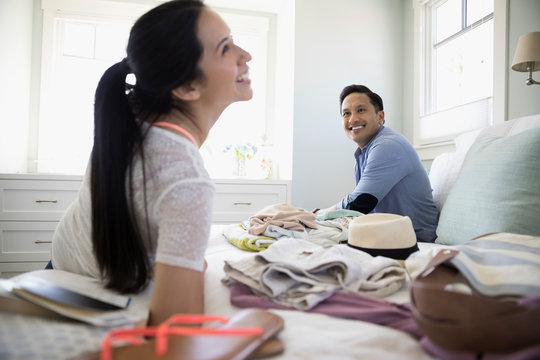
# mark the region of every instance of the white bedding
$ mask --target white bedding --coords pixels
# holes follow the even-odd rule
[[[297,311],[269,310],[283,317],[286,326],[279,335],[284,344],[285,352],[269,359],[412,359],[417,360],[432,358],[422,350],[417,340],[407,333],[387,327],[356,320],[350,320],[319,314]],[[67,359],[86,351],[98,351],[101,340],[106,335],[106,329],[76,323],[60,322],[4,313],[0,313],[0,359]],[[208,267],[205,277],[205,313],[230,317],[242,308],[231,305],[229,288],[220,281],[224,278],[223,264],[225,260],[239,259],[246,256],[253,256],[254,253],[241,250],[231,244],[221,235],[224,225],[214,225],[206,256]],[[408,302],[408,289],[404,289],[384,299],[399,303]],[[420,250],[437,245],[420,243]]]
[[[280,334],[280,338],[285,344],[285,353],[270,359],[427,359],[432,358],[424,352],[416,339],[404,332],[390,328],[361,321],[344,319],[324,315],[297,311],[269,310],[283,317],[285,324],[285,328]],[[223,267],[225,260],[238,259],[245,256],[253,256],[253,252],[242,251],[231,244],[220,234],[223,229],[223,225],[214,225],[206,257],[208,264],[207,273],[205,277],[205,311],[209,314],[215,314],[230,316],[241,309],[230,304],[230,290],[220,282],[224,276]],[[400,291],[384,299],[399,303],[408,302],[408,293],[406,287]],[[425,249],[436,245],[420,243],[420,248]]]

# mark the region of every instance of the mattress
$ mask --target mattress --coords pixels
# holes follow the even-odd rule
[[[284,344],[285,352],[269,359],[411,359],[418,360],[431,358],[422,348],[417,339],[405,332],[388,327],[367,322],[296,310],[283,310],[269,309],[284,318],[285,326],[278,336]],[[108,330],[74,322],[53,321],[14,314],[0,313],[0,359],[42,359],[46,358],[68,359],[86,352],[98,351],[102,340]],[[205,313],[229,317],[242,309],[231,304],[230,297],[230,288],[221,281],[225,275],[223,270],[224,262],[254,255],[252,252],[242,250],[229,243],[221,233],[225,225],[213,225],[206,255],[208,266],[205,276]],[[409,301],[408,282],[403,288],[385,299],[397,303],[404,303]],[[432,244],[419,244],[421,249],[435,246]]]

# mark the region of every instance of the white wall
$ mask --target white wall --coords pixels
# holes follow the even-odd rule
[[[403,65],[401,60],[403,53],[403,7],[409,1],[383,0],[296,0],[294,103],[292,205],[303,208],[327,207],[335,203],[354,188],[353,155],[356,146],[344,133],[340,116],[338,98],[342,88],[353,83],[366,85],[383,97],[386,116],[386,126],[402,131],[403,85]]]
[[[354,83],[365,84],[381,95],[385,103],[387,125],[401,132],[411,140],[413,131],[412,104],[412,35],[413,13],[411,0],[296,0],[295,17],[295,51],[287,61],[294,61],[294,98],[292,204],[303,208],[326,207],[335,203],[354,186],[352,154],[356,146],[344,134],[339,113],[338,94],[344,86]],[[40,0],[0,0],[0,42],[5,50],[0,53],[0,76],[2,83],[0,90],[0,117],[8,112],[17,114],[7,128],[0,128],[0,153],[12,156],[0,156],[1,161],[8,161],[15,169],[26,162],[26,144],[9,142],[15,131],[27,137],[28,129],[28,98],[37,86],[30,84],[30,69],[36,66],[30,62],[32,51],[32,12],[39,12]],[[509,70],[519,36],[530,31],[540,31],[540,0],[512,0],[508,6],[508,65],[507,108],[508,118],[540,113],[540,85],[525,86],[526,74]],[[540,72],[536,72],[533,77],[540,80]],[[34,54],[34,58],[39,64],[39,57]]]
[[[0,54],[0,77],[1,81],[0,92],[0,118],[12,119],[0,127],[0,155],[0,167],[11,172],[25,171],[26,166],[28,130],[29,105],[31,86],[32,24],[33,4],[32,0],[0,0],[0,43],[2,47]]]
[[[540,85],[532,85],[528,86],[524,83],[529,73],[523,72],[518,72],[511,70],[511,67],[518,40],[521,35],[531,32],[540,31],[540,0],[522,0],[516,1],[509,1],[508,59],[508,80],[507,95],[508,101],[507,105],[508,119],[511,119],[522,116],[540,113]],[[540,72],[533,72],[533,77],[536,81],[540,81]]]

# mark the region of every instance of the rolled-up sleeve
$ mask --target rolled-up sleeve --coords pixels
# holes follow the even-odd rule
[[[380,201],[391,191],[394,186],[398,183],[410,172],[411,166],[409,161],[405,155],[402,145],[390,139],[378,143],[365,149],[365,153],[361,153],[358,165],[362,167],[361,174],[354,190],[343,198],[337,207],[343,209],[349,209],[351,204],[360,194],[370,194]]]

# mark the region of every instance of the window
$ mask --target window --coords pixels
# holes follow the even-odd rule
[[[125,57],[125,49],[132,19],[123,19],[119,17],[105,20],[98,15],[88,16],[79,15],[74,12],[57,10],[52,21],[52,47],[44,46],[43,51],[43,62],[41,83],[37,157],[37,172],[83,174],[93,143],[93,101],[95,89],[102,74],[108,67]]]
[[[431,1],[417,1],[415,11],[416,23],[416,39],[418,43],[420,68],[418,84],[418,110],[415,117],[415,145],[426,145],[450,140],[457,134],[491,124],[492,116],[494,28],[493,23],[493,0],[433,0]]]
[[[273,174],[263,174],[262,162],[264,156],[271,156],[269,149],[273,148],[273,132],[271,107],[274,101],[274,95],[267,90],[273,87],[272,79],[275,79],[275,70],[269,62],[268,54],[274,52],[275,45],[270,42],[270,34],[274,31],[275,21],[272,17],[261,15],[251,15],[225,11],[221,9],[216,9],[231,28],[234,42],[252,55],[252,59],[248,64],[250,68],[250,76],[252,80],[253,97],[250,101],[234,103],[226,109],[212,129],[207,139],[201,148],[201,153],[210,176],[214,178],[225,178],[233,176],[273,177]],[[237,156],[249,156],[244,160],[247,166],[244,174],[238,173],[235,168],[237,157],[236,151],[245,151]],[[268,149],[264,154],[262,149]]]
[[[28,172],[83,174],[93,144],[93,101],[95,89],[100,77],[107,68],[124,57],[130,27],[139,16],[156,4],[96,0],[88,1],[42,0],[43,26],[39,102],[38,119],[29,127],[37,141],[37,146],[30,146]],[[260,165],[264,162],[283,165],[291,162],[292,153],[278,153],[273,150],[282,144],[274,135],[286,128],[292,117],[292,108],[289,114],[278,113],[285,120],[280,120],[274,108],[276,103],[281,101],[276,93],[279,80],[275,75],[278,49],[277,43],[278,35],[276,12],[247,9],[235,9],[213,6],[229,25],[235,42],[250,52],[254,59],[249,63],[254,95],[252,101],[233,104],[223,114],[212,130],[201,151],[210,175],[215,178],[235,177],[235,147],[250,144],[256,151],[255,157],[247,162],[247,176],[253,178],[279,178],[279,168],[264,172]]]

